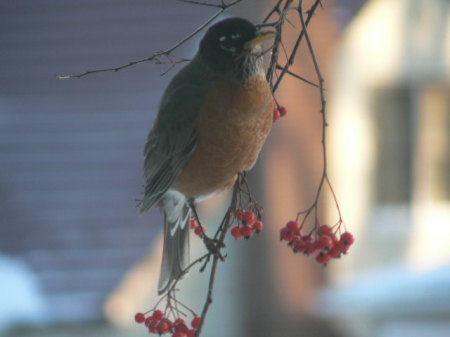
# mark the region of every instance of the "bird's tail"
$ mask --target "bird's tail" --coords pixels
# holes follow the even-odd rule
[[[189,264],[189,236],[191,213],[190,207],[185,196],[177,191],[169,190],[165,194],[161,200],[161,208],[164,220],[164,241],[162,262],[158,288],[158,292],[160,295],[167,291],[172,286],[174,282],[182,276],[184,270]]]

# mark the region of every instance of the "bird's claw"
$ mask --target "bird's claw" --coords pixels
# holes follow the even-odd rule
[[[221,249],[225,247],[225,244],[221,241],[214,238],[209,238],[208,236],[204,235],[203,237],[203,241],[208,252],[215,256],[219,257],[221,261],[224,261],[226,256],[222,255],[221,250]]]

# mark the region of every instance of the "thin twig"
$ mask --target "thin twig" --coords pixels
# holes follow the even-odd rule
[[[219,10],[207,20],[184,38],[169,48],[155,53],[152,55],[143,59],[135,61],[132,61],[124,65],[116,67],[91,70],[79,74],[65,75],[58,75],[57,78],[59,79],[80,78],[90,74],[106,72],[117,72],[126,68],[142,63],[152,61],[156,58],[161,56],[170,54],[179,47],[191,39],[204,29],[214,20],[225,11],[229,8],[243,1],[244,0],[236,0],[228,4],[222,3]]]
[[[195,265],[202,262],[203,260],[208,259],[208,257],[212,254],[208,252],[189,264],[182,272],[180,276],[180,278],[176,279],[174,283],[172,285],[168,292],[169,295],[175,291],[177,283],[181,280],[183,276],[187,274],[190,269]]]
[[[335,204],[336,210],[337,208],[339,218],[339,222],[342,222],[342,215],[338,201],[336,194],[328,177],[327,175],[326,180],[326,181],[331,192]]]
[[[276,67],[278,64],[279,50],[282,40],[284,24],[288,12],[287,10],[290,6],[293,0],[286,0],[283,9],[280,14],[280,16],[276,24],[276,34],[270,62],[267,72],[266,76],[268,81],[271,86],[273,94],[276,91],[273,88],[272,83],[273,77],[276,71]]]
[[[208,3],[203,2],[199,1],[189,0],[176,0],[176,1],[184,3],[192,4],[197,5],[209,7],[222,8],[223,5]]]
[[[208,3],[200,1],[190,0],[177,0],[175,1],[186,3],[203,6],[209,7],[213,7],[223,9],[229,8],[229,7],[234,5],[242,1],[244,0],[236,0],[228,4],[227,4],[222,0],[221,3],[222,4],[216,4]]]
[[[320,86],[313,82],[297,74],[296,74],[289,70],[286,70],[286,73],[308,84],[317,88],[320,88]],[[286,68],[279,65],[277,65],[277,69],[281,70],[284,69]]]
[[[210,274],[208,286],[207,295],[202,311],[201,316],[201,321],[196,333],[195,336],[199,337],[207,314],[210,306],[213,300],[212,296],[214,288],[216,275],[218,264],[220,258],[218,255],[214,255],[213,261]],[[218,238],[219,242],[224,242],[227,232],[233,221],[233,212],[236,208],[239,188],[240,179],[238,178],[234,186],[232,199],[229,207],[225,215],[222,223],[217,232],[222,231]]]
[[[320,3],[320,0],[316,0],[316,1],[311,7],[308,13],[307,19],[302,22],[302,30],[299,35],[296,41],[292,52],[289,59],[281,73],[273,86],[273,93],[278,89],[279,85],[284,77],[286,73],[293,64],[299,47],[304,35],[306,34],[306,30],[309,23],[317,8]],[[303,18],[302,2],[300,2],[298,10],[300,16]]]
[[[302,28],[302,34],[305,38],[310,55],[312,59],[318,82],[318,86],[320,95],[321,107],[320,112],[322,116],[322,130],[321,139],[322,149],[323,165],[322,174],[316,192],[315,199],[309,208],[303,211],[297,213],[297,221],[301,214],[305,214],[301,223],[302,227],[313,210],[314,212],[315,224],[319,223],[318,215],[319,207],[319,199],[322,193],[325,182],[326,183],[331,192],[338,213],[339,219],[337,223],[339,224],[343,223],[340,209],[337,197],[328,176],[327,158],[326,137],[327,120],[326,117],[326,105],[324,81],[313,46],[311,39],[307,30],[307,22],[304,18],[302,9],[303,1],[299,0],[298,11]],[[317,0],[308,13],[308,19],[317,6],[322,4]],[[285,73],[289,73],[287,69]]]
[[[278,0],[276,4],[274,5],[272,9],[267,15],[263,21],[263,24],[267,23],[270,18],[276,13],[280,14],[281,11],[280,10],[281,2],[282,4],[283,0]]]

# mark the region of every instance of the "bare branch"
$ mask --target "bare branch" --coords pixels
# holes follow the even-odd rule
[[[217,4],[207,3],[199,1],[189,0],[175,0],[179,2],[191,4],[204,6],[208,7],[223,8],[223,4]]]
[[[320,86],[313,82],[299,75],[294,73],[289,70],[285,70],[285,72],[293,77],[294,77],[304,82],[317,88],[320,88]],[[278,64],[276,68],[280,70],[284,70],[286,68],[279,65]]]
[[[285,74],[289,68],[293,65],[300,43],[303,38],[305,34],[306,28],[308,25],[317,8],[317,7],[320,3],[320,0],[316,0],[316,1],[312,6],[308,12],[306,21],[304,22],[305,24],[302,28],[302,29],[297,39],[290,57],[284,68],[273,86],[273,92],[275,92],[278,88]],[[303,11],[301,7],[303,5],[299,4],[299,9],[298,7],[299,15],[303,16]]]
[[[227,4],[222,0],[221,3],[222,4],[216,4],[208,3],[200,1],[190,0],[175,0],[177,1],[191,4],[204,6],[209,7],[213,7],[217,8],[226,9],[242,1],[244,0],[236,0],[228,4]]]
[[[319,224],[319,200],[322,194],[324,186],[326,184],[331,193],[339,218],[335,225],[339,230],[339,227],[343,222],[340,208],[335,191],[328,176],[326,138],[327,119],[326,118],[326,105],[324,81],[316,55],[313,46],[312,42],[307,29],[308,20],[314,12],[318,5],[321,5],[320,1],[316,1],[309,11],[306,12],[308,16],[306,21],[302,9],[303,1],[299,0],[298,12],[302,28],[301,36],[297,39],[298,44],[301,37],[305,36],[305,38],[309,53],[312,59],[317,79],[319,84],[314,86],[319,88],[321,107],[320,112],[322,115],[322,135],[321,139],[323,164],[322,173],[316,192],[315,198],[310,207],[303,211],[298,212],[296,220],[298,221],[300,216],[304,215],[300,225],[303,226],[310,215],[314,212],[315,227]],[[291,75],[288,69],[284,69],[282,70]]]
[[[196,333],[195,336],[198,337],[200,336],[204,322],[210,306],[213,300],[213,292],[214,288],[217,269],[220,258],[218,255],[214,255],[213,262],[211,268],[208,285],[207,296],[202,310],[201,317],[201,321]],[[216,233],[216,235],[219,234],[218,238],[219,242],[224,242],[227,232],[232,223],[234,218],[233,215],[237,205],[238,196],[239,190],[240,180],[239,177],[234,186],[233,191],[233,196],[229,207],[222,221],[222,223]]]
[[[80,78],[91,74],[103,72],[116,72],[129,67],[145,62],[151,61],[157,57],[162,55],[164,54],[162,51],[161,53],[157,53],[149,57],[140,60],[134,61],[132,61],[124,65],[116,67],[110,68],[105,68],[87,71],[83,73],[78,74],[66,75],[57,75],[57,79],[61,79]]]
[[[65,75],[58,75],[57,78],[59,79],[80,78],[90,74],[106,72],[117,72],[124,69],[138,64],[155,60],[156,58],[164,55],[168,55],[185,43],[191,39],[204,29],[214,20],[225,11],[231,7],[245,0],[236,0],[228,4],[227,4],[222,1],[221,5],[214,6],[220,8],[218,11],[202,24],[184,38],[176,43],[171,47],[167,49],[157,52],[150,56],[140,60],[130,62],[124,65],[116,67],[105,68],[87,71],[79,74]],[[187,0],[182,2],[192,2]]]
[[[272,81],[275,74],[277,63],[278,65],[279,49],[282,42],[284,22],[286,18],[288,12],[287,10],[290,6],[293,0],[286,0],[284,7],[280,14],[279,18],[276,23],[276,34],[274,44],[272,51],[272,55],[269,66],[267,72],[266,77],[272,88],[272,92],[276,92],[273,90]],[[277,6],[282,4],[281,3],[277,3]]]
[[[281,12],[280,7],[283,1],[284,0],[278,0],[276,4],[274,5],[272,9],[267,15],[263,21],[264,24],[268,22],[268,21],[275,13],[280,14]]]

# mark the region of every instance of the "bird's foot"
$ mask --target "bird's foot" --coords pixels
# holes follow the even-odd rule
[[[203,241],[208,252],[215,256],[216,256],[222,261],[224,261],[226,256],[222,255],[221,250],[221,249],[225,247],[225,244],[221,241],[214,238],[209,238],[208,236],[204,235],[203,236]]]

